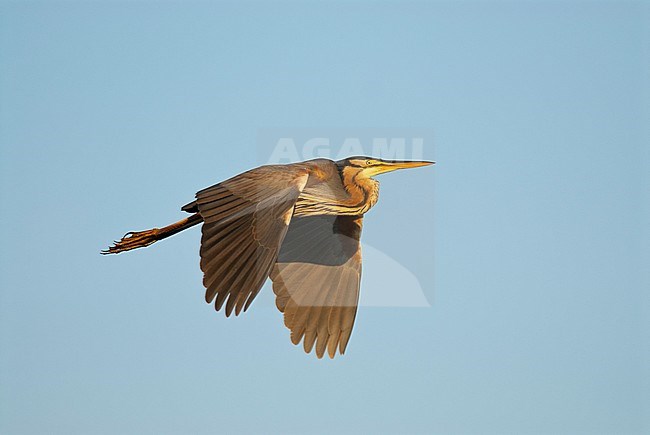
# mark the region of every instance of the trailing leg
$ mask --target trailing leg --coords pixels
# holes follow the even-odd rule
[[[114,254],[139,248],[148,246],[158,241],[171,236],[179,232],[198,224],[202,222],[202,218],[197,212],[189,217],[162,228],[155,228],[148,230],[136,232],[129,232],[119,241],[115,241],[113,246],[111,246],[106,250],[100,252],[103,254]]]

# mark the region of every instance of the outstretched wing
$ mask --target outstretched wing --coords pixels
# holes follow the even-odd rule
[[[285,236],[297,199],[307,182],[310,173],[303,167],[284,165],[260,167],[198,192],[195,202],[185,207],[195,208],[203,219],[200,255],[200,265],[204,274],[203,283],[206,288],[205,300],[210,304],[216,297],[215,308],[220,311],[225,302],[227,317],[235,310],[236,315],[247,309],[263,285],[277,257],[280,246]]]
[[[344,353],[352,331],[358,304],[361,270],[361,250],[359,242],[362,225],[362,216],[322,216],[294,217],[291,222],[276,263],[271,272],[277,308],[284,313],[284,324],[291,330],[291,340],[296,345],[303,339],[304,350],[308,353],[315,347],[317,356],[321,359],[326,349],[332,359],[338,346],[340,354]]]

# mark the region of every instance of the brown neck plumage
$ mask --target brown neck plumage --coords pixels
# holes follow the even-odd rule
[[[347,207],[358,210],[357,214],[361,215],[368,211],[376,202],[378,198],[379,182],[369,177],[363,175],[363,173],[357,169],[352,167],[345,167],[341,170],[341,174],[344,186],[349,195],[349,199],[345,202]]]

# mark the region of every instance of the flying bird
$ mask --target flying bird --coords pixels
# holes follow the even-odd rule
[[[305,352],[310,353],[315,348],[317,357],[322,358],[326,350],[333,359],[337,350],[344,355],[352,330],[358,305],[362,262],[360,240],[364,214],[378,201],[379,185],[374,176],[399,169],[420,167],[435,163],[424,161],[391,161],[368,157],[351,157],[338,161],[318,159],[293,164],[261,166],[197,192],[195,200],[180,209],[191,215],[166,227],[128,233],[102,254],[114,254],[147,246],[196,225],[202,223],[200,259],[206,301],[220,311],[224,306],[226,317],[247,310],[269,276],[272,281],[278,309],[284,313],[284,322],[291,332],[291,341],[296,345],[302,341]]]

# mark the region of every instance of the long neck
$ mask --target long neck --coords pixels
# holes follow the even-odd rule
[[[294,216],[327,215],[364,215],[378,200],[379,183],[372,179],[360,176],[353,168],[340,168],[328,174],[331,177],[340,177],[340,181],[331,178],[331,182],[319,183],[306,187],[300,195],[294,209]]]
[[[361,175],[361,172],[349,167],[345,167],[340,171],[344,187],[349,195],[349,199],[345,201],[345,205],[360,215],[365,213],[378,201],[379,187],[379,182],[371,178]]]

